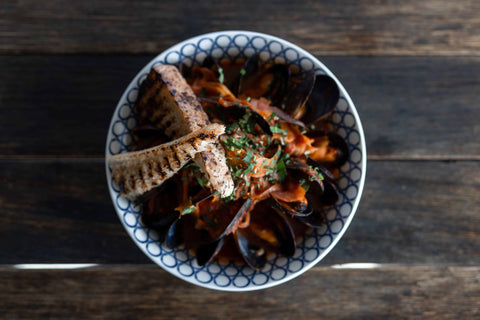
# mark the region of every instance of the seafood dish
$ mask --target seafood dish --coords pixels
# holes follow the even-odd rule
[[[343,138],[332,130],[328,120],[339,99],[339,89],[334,79],[326,75],[300,71],[294,65],[264,62],[258,54],[243,60],[231,61],[206,58],[201,65],[186,66],[158,65],[152,69],[140,87],[135,107],[139,125],[133,129],[135,150],[110,157],[108,163],[114,180],[122,194],[142,206],[141,221],[146,227],[157,232],[160,241],[170,248],[184,246],[194,254],[199,265],[204,265],[211,261],[245,263],[255,270],[263,269],[271,252],[286,256],[294,256],[297,240],[313,228],[319,228],[325,224],[325,210],[336,203],[339,197],[336,182],[340,168],[349,158],[348,147]]]

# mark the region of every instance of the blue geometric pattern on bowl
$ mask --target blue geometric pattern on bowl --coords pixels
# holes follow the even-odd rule
[[[314,57],[302,49],[284,40],[268,35],[244,31],[225,31],[195,37],[174,46],[158,56],[142,69],[130,84],[120,100],[111,121],[106,147],[106,157],[128,151],[133,142],[131,131],[136,125],[134,106],[140,85],[155,64],[169,64],[178,65],[183,62],[188,65],[200,63],[208,56],[218,59],[228,59],[235,60],[257,54],[265,61],[273,61],[277,63],[290,63],[302,70],[314,69],[316,73],[327,74],[336,80],[341,92],[340,100],[329,120],[334,128],[347,142],[350,152],[350,160],[342,167],[338,182],[340,197],[338,203],[327,210],[327,222],[322,228],[316,229],[302,238],[299,242],[294,256],[286,257],[275,255],[269,256],[266,266],[260,271],[253,270],[245,265],[211,263],[200,267],[194,257],[188,250],[181,248],[170,249],[160,243],[156,232],[143,226],[140,220],[140,209],[120,195],[113,183],[108,165],[106,169],[108,183],[115,208],[123,225],[136,244],[156,263],[169,272],[186,281],[208,288],[229,291],[243,291],[260,289],[274,286],[294,278],[312,267],[330,251],[342,236],[352,219],[358,205],[364,184],[366,165],[366,154],[364,136],[359,117],[349,96],[341,84],[331,72]]]

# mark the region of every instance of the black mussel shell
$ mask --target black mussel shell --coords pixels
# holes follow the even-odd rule
[[[317,181],[321,184],[322,180],[319,176],[312,171],[312,169],[317,169],[315,170],[323,175],[323,176],[333,180],[335,179],[334,175],[324,166],[313,159],[309,158],[305,161],[299,160],[301,159],[291,158],[286,164],[287,169],[300,171],[308,175],[308,178]]]
[[[238,230],[234,236],[239,250],[244,260],[251,268],[259,270],[265,266],[267,259],[267,253],[260,245],[252,243],[246,236],[244,236],[242,231]]]
[[[324,209],[319,209],[312,212],[313,213],[308,216],[300,217],[296,217],[294,218],[309,226],[313,228],[319,228],[326,224],[326,219],[325,214],[323,210]]]
[[[271,101],[273,106],[280,106],[286,94],[290,79],[290,75],[291,73],[288,65],[282,64],[275,64],[265,72],[272,74],[273,81],[269,84],[268,89],[263,96]]]
[[[202,266],[209,262],[218,254],[222,247],[224,242],[224,238],[223,237],[207,244],[198,247],[196,251],[196,258],[198,265]]]
[[[178,211],[169,211],[159,216],[151,215],[146,215],[142,216],[142,220],[143,224],[149,228],[156,230],[158,229],[162,229],[166,227],[171,225],[173,222],[179,218],[180,214]]]
[[[324,208],[325,204],[322,200],[324,193],[324,186],[321,187],[317,184],[311,183],[309,192],[305,195],[308,201],[312,208],[312,213],[307,216],[295,216],[295,220],[296,219],[302,222],[311,227],[317,228],[325,224],[325,219]]]
[[[333,163],[334,166],[339,167],[341,166],[348,161],[349,155],[349,151],[348,146],[344,139],[336,133],[332,132],[328,132],[327,134],[329,141],[329,145],[335,148],[336,150],[337,156],[336,154],[336,159]]]
[[[143,195],[137,200],[139,203],[143,203],[143,208],[141,218],[142,223],[147,227],[157,231],[161,242],[165,237],[166,233],[171,224],[179,217],[180,213],[175,210],[178,201],[177,194],[178,190],[177,188],[178,184],[174,181],[179,177],[176,176],[158,187]]]
[[[178,219],[174,221],[168,230],[166,237],[165,243],[167,247],[172,249],[181,245],[185,245],[186,248],[195,248],[206,245],[214,241],[211,237],[208,231],[202,229],[198,229],[195,227],[196,221],[196,216],[192,214],[184,214]]]
[[[329,170],[324,166],[318,162],[310,158],[308,158],[306,164],[311,167],[316,169],[319,172],[326,178],[334,180],[335,178],[331,171]]]
[[[338,102],[340,95],[339,89],[334,79],[326,75],[316,75],[315,83],[309,98],[305,104],[305,111],[300,120],[307,124],[310,124],[320,119],[331,112],[334,109]]]
[[[258,55],[254,55],[246,61],[243,69],[244,71],[239,80],[238,93],[243,94],[252,98],[258,98],[263,97],[269,99],[272,103],[273,106],[280,106],[282,103],[287,91],[290,81],[291,72],[289,66],[285,64],[275,64],[267,68],[260,66],[260,59]],[[268,83],[264,83],[264,81],[269,81]],[[258,89],[263,88],[263,90]]]
[[[336,204],[339,198],[339,194],[337,189],[335,185],[332,181],[328,180],[324,180],[324,190],[322,195],[320,199],[323,204],[327,206]]]
[[[185,240],[183,232],[184,219],[176,219],[169,228],[166,235],[165,244],[168,248],[173,249],[179,246],[184,243]]]
[[[279,210],[283,213],[288,215],[297,216],[307,216],[311,214],[312,213],[312,209],[308,202],[306,203],[297,201],[293,202],[286,202],[281,200],[275,199],[273,196],[274,202],[274,207]]]
[[[272,208],[273,202],[269,199],[257,204],[254,209],[250,214],[250,222],[249,226],[243,229],[238,229],[235,236],[239,250],[247,263],[253,268],[260,269],[265,265],[267,252],[273,252],[288,256],[294,255],[296,245],[294,233],[290,224],[285,216]],[[266,232],[271,236],[268,239],[263,236]]]
[[[259,65],[260,59],[259,55],[254,55],[247,59],[242,68],[242,72],[240,77],[239,80],[238,86],[236,89],[236,94],[242,93],[245,88],[244,88],[246,80],[246,79],[250,78],[256,73],[259,68]]]
[[[285,112],[287,113],[295,119],[299,119],[305,112],[304,111],[305,105],[309,98],[314,87],[316,76],[314,70],[293,75],[292,75],[289,88],[280,107],[284,108]]]
[[[217,68],[217,69],[219,68],[219,64],[218,64],[217,60],[213,59],[213,58],[209,56],[205,58],[201,66],[213,70],[211,69]]]
[[[248,210],[250,209],[251,203],[251,199],[246,199],[232,220],[222,233],[220,234],[219,238],[223,238],[225,235],[229,234],[232,230],[239,222],[245,215]]]

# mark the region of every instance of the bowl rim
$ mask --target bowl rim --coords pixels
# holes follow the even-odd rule
[[[116,213],[121,223],[133,241],[137,246],[153,263],[169,273],[189,283],[202,287],[219,291],[236,292],[243,292],[260,290],[276,286],[287,282],[299,276],[309,270],[321,261],[338,243],[350,225],[357,210],[362,196],[366,177],[367,163],[367,158],[366,145],[363,127],[356,108],[350,96],[343,85],[327,66],[322,63],[319,59],[304,49],[287,40],[268,34],[259,32],[243,30],[224,30],[200,34],[177,43],[164,50],[152,59],[138,72],[128,84],[115,107],[108,130],[105,151],[105,167],[108,189]],[[111,176],[107,161],[107,157],[110,155],[109,148],[110,134],[115,123],[115,114],[122,104],[126,99],[130,87],[135,84],[141,75],[149,71],[155,63],[168,53],[189,43],[198,43],[198,40],[207,37],[217,37],[223,35],[232,37],[239,34],[246,35],[250,37],[260,36],[270,41],[276,41],[294,49],[302,56],[309,58],[314,64],[319,66],[326,74],[335,80],[348,106],[348,110],[352,113],[358,130],[361,159],[360,167],[362,168],[360,178],[358,182],[358,190],[351,208],[349,216],[345,220],[343,227],[336,235],[328,247],[321,252],[318,257],[303,267],[298,271],[290,274],[279,280],[270,280],[266,283],[262,285],[242,287],[221,287],[214,285],[202,283],[191,277],[185,277],[180,274],[173,272],[170,268],[166,268],[159,264],[154,258],[136,239],[131,231],[131,227],[127,227],[115,202],[116,194],[111,186]]]

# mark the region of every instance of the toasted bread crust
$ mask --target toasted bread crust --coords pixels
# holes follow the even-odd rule
[[[160,185],[176,173],[198,153],[215,148],[219,136],[224,133],[225,127],[219,124],[211,124],[207,126],[187,135],[173,141],[147,149],[139,151],[120,154],[109,157],[107,161],[109,166],[112,171],[112,176],[121,193],[130,199],[134,199],[146,192]]]
[[[175,66],[167,65],[158,65],[153,68],[143,83],[140,89],[139,96],[136,106],[136,111],[140,114],[140,118],[144,119],[165,131],[165,134],[173,139],[175,139],[208,125],[210,122],[207,115],[201,106],[191,88]],[[205,173],[213,188],[220,193],[223,198],[233,193],[234,186],[232,177],[226,162],[225,152],[220,144],[217,144],[212,152],[208,151],[204,151],[201,155],[197,155],[195,160]]]

